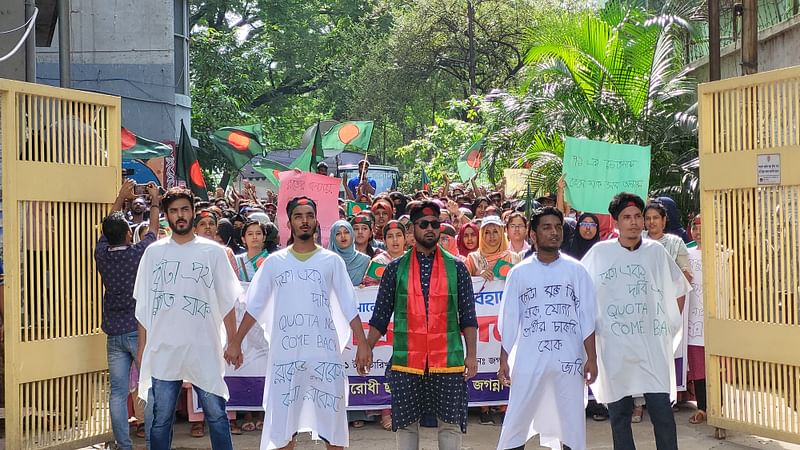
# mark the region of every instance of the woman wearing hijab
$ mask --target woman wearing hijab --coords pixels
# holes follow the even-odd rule
[[[360,285],[364,277],[370,261],[370,257],[365,254],[360,252],[355,249],[354,234],[353,229],[349,222],[343,220],[339,220],[332,225],[330,234],[329,249],[340,256],[344,261],[353,286]]]
[[[569,249],[566,253],[576,259],[580,260],[594,244],[600,241],[599,219],[593,213],[584,213],[579,216],[577,224],[577,232]]]
[[[402,256],[406,250],[406,228],[403,224],[396,220],[392,220],[384,226],[383,232],[387,249],[372,258],[371,263],[375,263],[383,265],[387,265],[392,261]],[[380,284],[380,279],[371,278],[369,275],[365,275],[362,284],[365,286],[376,286]]]
[[[494,279],[493,270],[498,261],[502,260],[512,264],[518,263],[521,259],[521,255],[508,250],[509,245],[508,240],[505,234],[504,225],[501,219],[497,216],[486,216],[482,221],[480,229],[478,250],[470,253],[465,262],[471,276],[480,276],[489,281]]]
[[[457,235],[455,228],[451,224],[445,223],[441,223],[440,228],[440,233],[439,242],[440,247],[452,255],[462,260],[463,262],[464,258],[460,256],[456,237]]]
[[[676,235],[682,239],[684,243],[689,243],[691,240],[686,230],[682,227],[680,219],[680,213],[674,200],[669,197],[658,197],[654,201],[663,205],[666,210],[667,221],[665,229],[665,233]]]
[[[457,236],[457,242],[458,252],[461,257],[466,258],[474,251],[478,250],[480,238],[479,237],[479,229],[478,225],[472,222],[463,224]]]

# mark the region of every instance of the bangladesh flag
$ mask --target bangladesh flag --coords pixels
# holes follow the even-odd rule
[[[366,272],[366,276],[377,280],[381,279],[387,266],[386,264],[383,264],[372,261],[368,267]]]
[[[372,133],[374,126],[373,121],[349,121],[340,123],[332,127],[322,138],[322,147],[325,151],[325,157],[331,157],[336,155],[347,149],[357,149],[366,152],[369,148]]]
[[[315,131],[314,139],[310,142],[305,150],[290,164],[289,168],[293,169],[296,168],[305,171],[311,172],[315,171],[316,165],[317,163],[325,158],[323,154],[321,140],[322,140],[318,121]]]
[[[263,175],[276,187],[280,185],[279,176],[278,174],[283,171],[290,170],[290,168],[282,164],[262,157],[260,158],[252,164],[252,168]]]
[[[191,144],[190,138],[182,120],[181,122],[181,133],[180,140],[176,149],[176,173],[179,178],[185,180],[187,187],[190,188],[194,195],[207,201],[208,197],[207,189],[201,168],[195,151]]]
[[[146,139],[136,135],[129,130],[123,127],[121,130],[121,139],[122,159],[127,160],[131,160],[135,159],[142,160],[146,160],[154,158],[170,156],[172,153],[172,146],[159,142]]]
[[[370,204],[362,202],[348,201],[347,203],[346,210],[347,216],[354,216],[370,208]]]
[[[427,191],[431,190],[430,189],[430,180],[423,166],[422,168],[421,179],[421,189]]]
[[[483,147],[485,143],[485,138],[482,138],[471,145],[461,156],[457,162],[457,166],[462,182],[466,182],[470,178],[475,175],[478,171],[484,158],[483,151]]]
[[[265,144],[262,125],[258,124],[254,125],[230,127],[225,127],[218,130],[211,134],[210,138],[212,142],[232,165],[234,169],[238,171],[254,157],[264,154]]]
[[[502,259],[498,259],[492,270],[495,278],[501,280],[505,280],[509,272],[513,266],[513,264]]]

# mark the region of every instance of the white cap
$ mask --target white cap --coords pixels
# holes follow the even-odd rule
[[[504,228],[504,224],[500,217],[495,215],[486,215],[481,221],[481,228],[482,228],[488,225],[497,225]]]

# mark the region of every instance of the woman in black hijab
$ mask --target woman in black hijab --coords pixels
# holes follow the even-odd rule
[[[574,258],[581,260],[592,246],[600,240],[599,225],[599,220],[594,214],[588,213],[582,213],[578,219],[577,224],[577,230],[573,238],[572,244],[566,253]]]

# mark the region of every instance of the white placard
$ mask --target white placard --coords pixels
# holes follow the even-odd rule
[[[762,154],[757,156],[757,185],[779,185],[781,176],[780,154]]]

